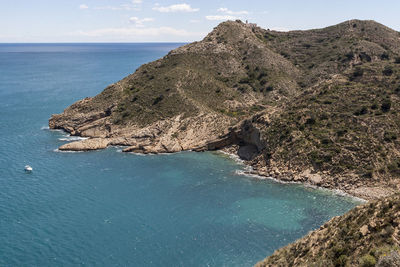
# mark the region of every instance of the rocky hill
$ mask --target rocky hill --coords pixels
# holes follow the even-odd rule
[[[265,266],[339,266],[363,266],[361,267],[376,266],[386,267],[393,266],[400,266],[400,196],[396,195],[385,199],[371,202],[355,208],[343,216],[335,217],[316,230],[310,233],[304,237],[289,245],[274,252],[274,254],[257,264],[258,267]]]
[[[290,61],[266,47],[264,40],[258,38],[246,24],[235,22],[227,22],[220,25],[202,41],[184,46],[172,51],[162,59],[143,65],[133,74],[110,86],[97,96],[80,101],[65,110],[63,114],[53,116],[50,120],[50,128],[63,128],[72,134],[107,139],[98,146],[103,146],[107,143],[132,145],[129,151],[150,152],[175,152],[204,146],[228,131],[231,126],[265,108],[268,103],[274,103],[278,100],[295,94],[298,86],[296,82],[299,71]],[[82,143],[67,145],[67,149],[92,148]]]
[[[87,150],[104,148],[110,145],[126,145],[125,151],[145,153],[174,152],[191,149],[198,151],[220,149],[227,149],[238,154],[254,167],[255,173],[281,179],[309,183],[325,187],[339,189],[364,198],[373,198],[393,193],[399,184],[400,172],[400,116],[400,33],[373,21],[352,20],[328,28],[304,31],[278,32],[264,29],[237,21],[223,22],[202,40],[176,49],[161,59],[141,66],[135,73],[108,87],[97,96],[79,101],[69,107],[61,114],[52,116],[49,122],[50,128],[66,130],[72,134],[92,138],[67,144],[59,148],[66,150]]]

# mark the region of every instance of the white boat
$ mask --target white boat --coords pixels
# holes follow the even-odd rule
[[[29,165],[26,165],[24,168],[25,171],[28,172],[32,172],[33,168]]]

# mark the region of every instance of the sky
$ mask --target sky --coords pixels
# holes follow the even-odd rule
[[[373,19],[400,32],[400,0],[394,0],[290,0],[262,0],[248,1],[204,0],[200,1],[188,0],[84,0],[0,0],[0,42],[5,43],[34,42],[145,42],[188,42],[200,40],[209,32],[222,21],[240,19],[255,23],[264,28],[286,31],[291,30],[300,30],[325,27],[351,19]]]

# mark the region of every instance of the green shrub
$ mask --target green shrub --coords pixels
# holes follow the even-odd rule
[[[364,174],[363,175],[364,178],[368,178],[369,179],[373,177],[373,170],[366,170]]]
[[[389,132],[385,131],[384,134],[384,141],[389,142],[397,139],[397,134],[394,132]]]
[[[332,141],[328,138],[325,138],[321,139],[321,144],[326,145],[328,145],[332,143]]]
[[[321,165],[324,163],[327,163],[332,161],[332,155],[318,152],[319,151],[312,151],[309,155],[310,158],[313,163],[320,166]]]
[[[155,105],[162,101],[164,98],[164,97],[162,94],[160,95],[154,99],[152,105]]]
[[[248,84],[250,81],[249,77],[244,77],[240,79],[239,82],[239,83],[244,84]]]
[[[394,232],[394,228],[390,225],[387,226],[380,232],[380,236],[385,239],[389,238],[393,233]],[[389,208],[388,206],[387,211]]]
[[[263,106],[258,105],[254,105],[250,107],[251,111],[255,111],[256,112],[260,111],[264,109]]]
[[[368,108],[364,106],[354,112],[354,115],[358,116],[363,115],[368,113]]]
[[[274,90],[273,86],[267,86],[266,89],[267,92],[273,91]]]
[[[361,52],[359,56],[360,56],[361,60],[364,61],[371,62],[372,58],[371,60],[371,56],[370,56],[366,53],[365,52]]]
[[[361,258],[360,262],[360,266],[363,267],[371,267],[375,266],[376,262],[375,256],[374,258],[372,255],[368,254],[366,255],[365,255]]]
[[[259,80],[263,79],[262,78],[267,76],[267,75],[266,71],[262,70],[259,74],[257,78]]]
[[[348,132],[347,129],[341,129],[336,132],[336,133],[338,137],[342,137],[343,136]]]
[[[350,78],[350,80],[353,80],[357,78],[358,77],[359,77],[363,76],[364,72],[364,70],[359,67],[356,67],[352,74]]]
[[[391,66],[385,66],[384,70],[381,72],[386,76],[391,76],[393,74],[393,70]]]
[[[400,161],[399,159],[395,159],[395,160],[391,162],[388,166],[388,168],[389,172],[393,175],[399,175],[400,173]]]
[[[389,58],[389,54],[386,52],[385,52],[381,54],[380,58],[383,60],[388,60]]]
[[[349,258],[345,255],[343,255],[339,256],[339,257],[335,259],[334,264],[334,265],[338,267],[342,267],[346,266],[348,259]]]
[[[400,64],[400,57],[396,57],[395,59],[395,63],[398,64]]]
[[[382,102],[381,107],[382,112],[388,112],[391,108],[391,103],[390,99],[386,99]]]
[[[117,108],[117,112],[121,113],[126,110],[126,106],[122,103],[120,104],[119,104]]]
[[[400,85],[399,85],[395,88],[394,93],[396,93],[398,95],[400,95]]]
[[[354,58],[354,53],[353,52],[349,52],[345,54],[345,57],[349,60],[355,59]]]
[[[130,113],[127,111],[125,111],[121,113],[122,118],[124,118],[129,117]]]
[[[316,123],[316,119],[313,117],[311,117],[307,119],[305,123],[307,125],[314,125]]]

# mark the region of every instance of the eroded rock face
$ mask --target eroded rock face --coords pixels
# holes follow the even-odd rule
[[[244,160],[249,161],[253,159],[263,150],[264,146],[262,142],[261,137],[260,130],[254,126],[250,120],[245,120],[241,125],[238,132],[235,135],[235,144],[239,145],[238,154],[240,158]]]
[[[154,123],[147,127],[141,128],[133,125],[120,127],[115,125],[108,127],[103,126],[104,117],[77,127],[77,128],[64,124],[63,129],[73,134],[80,133],[81,136],[90,137],[90,139],[74,142],[61,146],[60,150],[84,151],[88,150],[103,149],[110,145],[117,145],[128,146],[123,152],[148,153],[172,153],[187,150],[205,151],[206,150],[214,150],[231,145],[233,140],[228,133],[224,132],[220,129],[228,129],[232,121],[208,114],[203,114],[192,118],[183,118],[179,116],[169,120],[165,120]],[[58,126],[62,122],[57,115],[52,117],[50,125],[54,128],[62,128]],[[217,134],[222,131],[222,135]],[[185,129],[181,130],[184,125]]]
[[[249,161],[251,160],[258,155],[259,151],[257,147],[258,146],[252,145],[242,145],[244,146],[240,146],[237,152],[239,157],[244,160]]]

